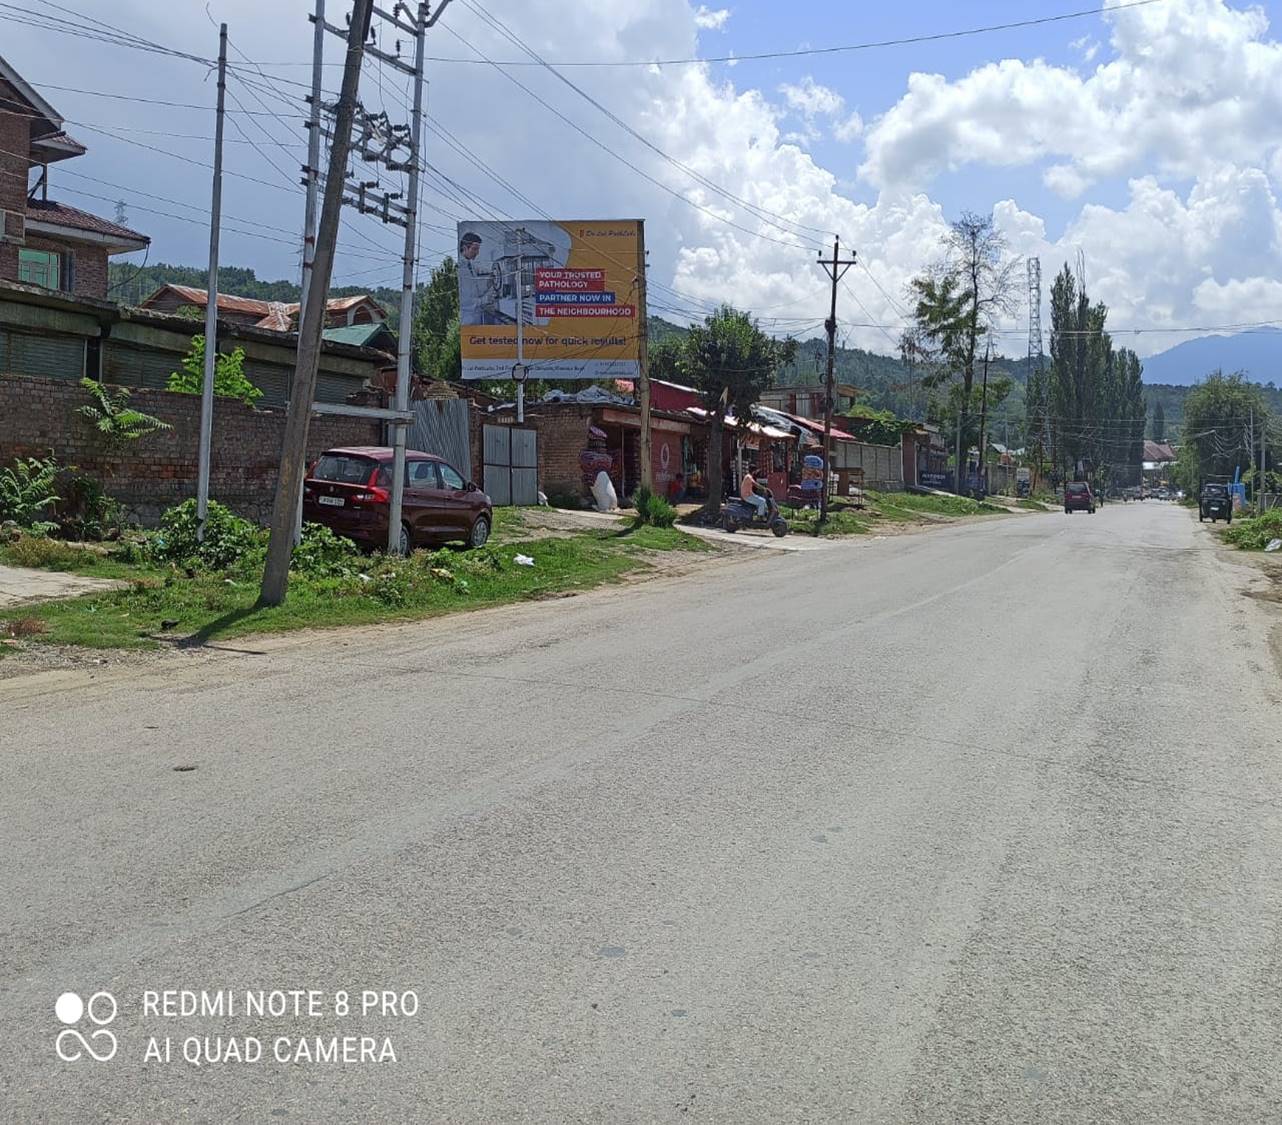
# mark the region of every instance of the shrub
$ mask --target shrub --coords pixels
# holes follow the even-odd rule
[[[362,557],[356,545],[350,540],[338,535],[326,526],[308,522],[304,524],[300,543],[294,549],[291,561],[291,570],[313,577],[346,577],[358,572]]]
[[[641,520],[645,522],[648,505],[651,499],[654,495],[650,489],[643,485],[634,492],[632,499],[632,504]]]
[[[64,543],[41,536],[22,535],[8,547],[5,558],[14,565],[44,570],[71,570],[84,556],[84,549],[69,547]]]
[[[1240,549],[1249,550],[1262,550],[1271,540],[1282,537],[1282,509],[1273,509],[1255,517],[1235,520],[1223,533],[1223,538]]]
[[[644,516],[644,522],[656,527],[668,528],[673,526],[676,520],[677,509],[661,496],[651,495],[647,501]]]
[[[264,532],[254,524],[237,516],[217,501],[209,501],[203,541],[197,540],[196,500],[189,500],[166,511],[162,517],[160,529],[149,539],[150,555],[157,560],[198,566],[213,570],[224,570],[241,561],[252,552],[262,549]]]
[[[73,539],[98,541],[118,536],[121,530],[121,510],[119,502],[106,493],[101,483],[92,477],[65,469],[60,479],[59,489],[61,496],[52,513],[63,535]]]
[[[57,480],[60,469],[55,457],[43,458],[18,458],[0,471],[0,522],[11,521],[29,530],[45,521],[41,519],[60,498],[57,493]]]
[[[113,392],[100,382],[89,378],[82,378],[81,385],[89,394],[90,402],[78,408],[78,413],[91,424],[109,448],[119,446],[160,430],[169,430],[171,426],[160,419],[129,407],[130,392],[122,387]]]
[[[214,392],[216,396],[236,399],[252,407],[264,393],[250,381],[244,372],[245,349],[237,347],[230,355],[218,355],[215,359]],[[202,334],[192,337],[191,348],[181,362],[181,369],[170,374],[166,388],[174,393],[202,394],[204,377],[205,338]]]

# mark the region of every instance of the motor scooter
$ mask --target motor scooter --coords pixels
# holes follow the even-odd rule
[[[764,494],[767,504],[765,515],[759,516],[755,507],[738,496],[733,497],[722,507],[721,520],[722,529],[732,534],[742,528],[770,530],[776,537],[782,537],[788,534],[789,524],[781,515],[770,489],[765,489]]]

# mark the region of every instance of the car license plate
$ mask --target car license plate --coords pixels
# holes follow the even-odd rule
[[[318,503],[323,505],[339,507],[344,506],[344,500],[342,497],[330,496],[318,496]]]

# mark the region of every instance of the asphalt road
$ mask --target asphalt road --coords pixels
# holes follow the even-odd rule
[[[975,523],[793,556],[766,553],[687,577],[434,623],[238,647],[245,651],[95,678],[45,676],[0,684],[0,1117],[7,1121],[175,1121],[1258,1122],[1282,1119],[1282,683],[1269,646],[1278,608],[1243,595],[1259,575],[1218,548],[1186,511],[1154,502]],[[144,1010],[145,990],[233,990],[230,1013],[185,1017]],[[119,1014],[103,1027],[54,1015],[60,993],[111,992]],[[316,989],[318,1014],[246,1014],[246,992]],[[60,1061],[55,1046],[66,1030],[115,1036],[113,1059]],[[353,1036],[353,1061],[279,1062],[321,1042]],[[397,1008],[361,1012],[361,990],[395,991]],[[361,1035],[397,1061],[360,1061]]]

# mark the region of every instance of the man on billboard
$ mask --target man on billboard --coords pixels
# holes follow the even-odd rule
[[[494,301],[493,274],[489,271],[481,269],[477,261],[482,241],[479,235],[469,231],[462,235],[459,246],[460,323],[464,325],[489,325],[501,323],[496,311]]]

